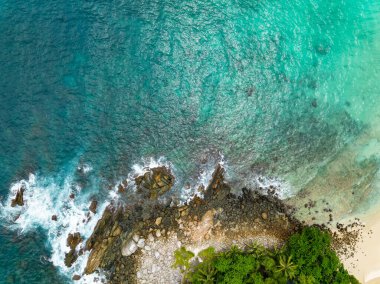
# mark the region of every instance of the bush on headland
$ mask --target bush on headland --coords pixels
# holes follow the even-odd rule
[[[344,283],[351,284],[359,283],[355,277],[349,274],[343,266],[334,250],[331,247],[332,238],[330,233],[317,227],[305,227],[302,231],[291,236],[286,243],[281,249],[269,249],[257,244],[249,245],[244,251],[235,246],[226,251],[217,252],[211,247],[198,253],[196,261],[191,261],[195,255],[191,252],[182,247],[175,252],[175,260],[174,267],[179,267],[183,274],[183,281],[186,283],[224,283],[228,284],[251,283],[259,284],[264,283],[298,283],[303,284],[324,283],[329,284],[333,283],[340,284]]]

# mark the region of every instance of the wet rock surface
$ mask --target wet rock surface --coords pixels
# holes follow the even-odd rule
[[[229,194],[231,189],[230,189],[229,185],[224,182],[224,173],[225,171],[223,167],[222,167],[219,163],[213,173],[212,178],[210,183],[206,189],[205,194],[205,198],[207,199],[213,196],[215,196],[219,198],[220,199],[224,198],[227,194]]]
[[[65,264],[67,267],[71,267],[73,263],[77,260],[78,256],[78,252],[76,250],[77,246],[82,242],[82,238],[80,234],[79,233],[75,233],[73,234],[69,234],[67,240],[67,244],[66,244],[70,249],[70,251],[69,252],[65,254],[65,261],[64,259]]]
[[[19,206],[23,206],[24,204],[24,200],[23,195],[25,190],[24,186],[21,186],[18,190],[14,199],[12,199],[11,204],[12,207]]]
[[[120,184],[119,184],[117,188],[118,188],[118,192],[121,193],[125,192],[128,185],[128,184],[127,180],[122,181]]]
[[[95,214],[96,212],[98,203],[97,200],[92,200],[89,208],[90,211]]]
[[[72,278],[72,280],[77,281],[81,279],[81,276],[79,275],[74,275]]]
[[[157,167],[151,169],[141,176],[138,176],[135,180],[138,192],[151,199],[156,199],[171,189],[174,183],[175,179],[173,175],[171,174],[170,170],[165,167]]]
[[[104,212],[102,218],[98,222],[91,237],[86,241],[85,249],[91,251],[87,264],[85,271],[86,274],[90,274],[99,268],[104,266],[109,263],[112,263],[115,259],[112,253],[112,248],[116,247],[121,245],[122,237],[120,237],[121,233],[127,230],[127,228],[122,228],[118,221],[123,219],[124,207],[116,208],[112,206],[108,206]]]
[[[75,250],[75,249],[77,246],[82,240],[81,235],[79,233],[75,233],[73,234],[69,234],[67,240],[67,246],[71,248],[69,249]]]

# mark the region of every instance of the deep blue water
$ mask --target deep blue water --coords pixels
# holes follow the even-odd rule
[[[134,164],[143,164],[142,159],[163,157],[174,166],[177,179],[176,189],[179,194],[186,183],[195,185],[199,179],[199,168],[210,170],[223,154],[227,165],[230,182],[237,187],[248,185],[259,175],[277,178],[291,183],[291,190],[298,191],[305,180],[315,173],[321,164],[331,159],[380,120],[376,115],[380,104],[380,88],[379,5],[376,0],[225,1],[141,1],[137,0],[95,1],[54,0],[44,3],[34,0],[0,0],[0,163],[0,193],[5,202],[12,184],[28,177],[30,173],[37,174],[38,186],[52,195],[52,207],[63,201],[53,194],[78,184],[82,187],[83,201],[94,195],[104,199],[110,187],[130,173]],[[23,233],[7,227],[0,227],[0,283],[65,283],[59,268],[39,258],[51,255],[52,247],[45,234],[48,224],[35,222],[34,229]],[[91,172],[84,177],[79,175],[75,168],[85,164],[91,166]]]

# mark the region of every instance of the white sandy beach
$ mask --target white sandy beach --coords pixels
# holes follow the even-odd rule
[[[361,218],[361,219],[365,224],[366,226],[363,231],[363,239],[358,245],[358,249],[354,259],[345,260],[345,266],[352,274],[356,276],[358,280],[362,283],[371,284],[380,284],[380,212],[376,212]]]

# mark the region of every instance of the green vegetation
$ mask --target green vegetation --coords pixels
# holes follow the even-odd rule
[[[175,258],[175,263],[174,261],[173,267],[179,267],[183,273],[184,272],[190,268],[190,260],[194,257],[194,253],[190,252],[192,251],[187,251],[184,247],[180,247],[182,248],[176,250],[174,254]]]
[[[249,283],[261,284],[280,283],[290,283],[311,284],[318,283],[355,284],[359,282],[345,270],[337,255],[331,248],[331,234],[316,227],[306,227],[301,232],[291,236],[285,245],[280,249],[271,250],[257,244],[253,244],[247,247],[244,251],[234,246],[227,251],[221,252],[215,252],[215,249],[210,247],[198,253],[197,257],[200,261],[194,261],[194,254],[182,247],[175,252],[175,259],[174,267],[179,267],[183,273],[185,283],[205,284],[218,283],[232,284]]]

